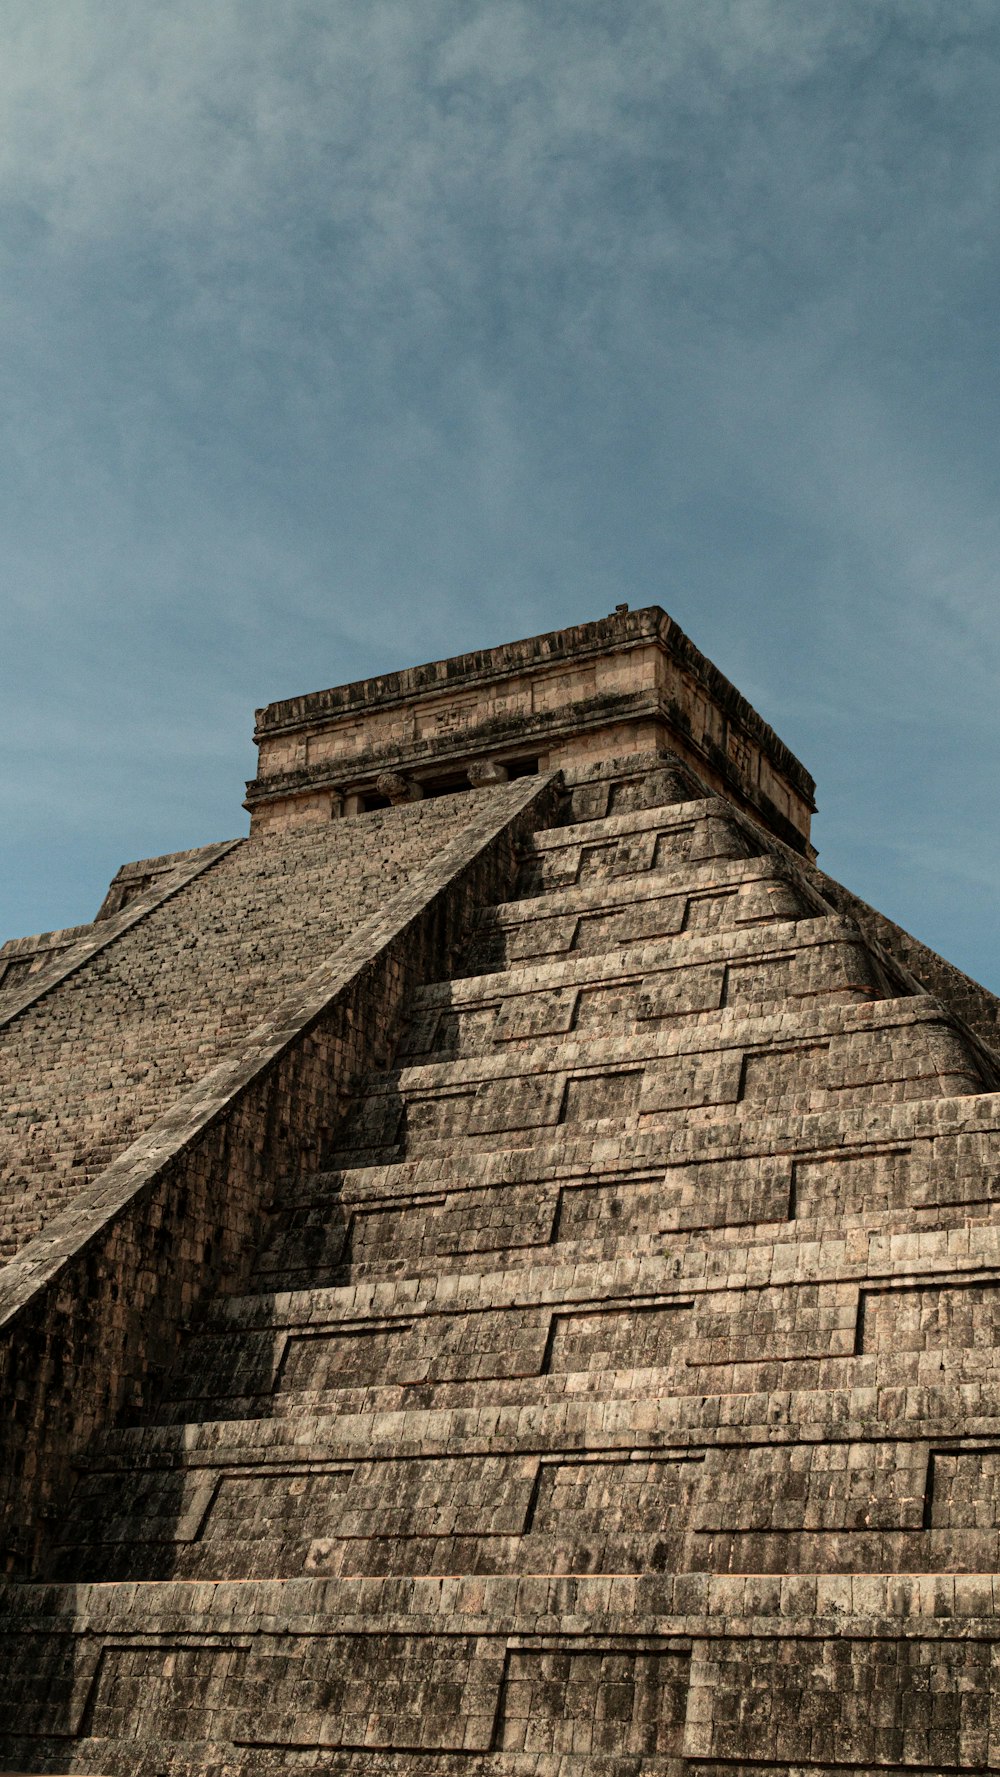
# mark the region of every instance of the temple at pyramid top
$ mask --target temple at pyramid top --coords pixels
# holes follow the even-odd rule
[[[757,712],[658,605],[633,611],[623,604],[604,619],[274,703],[257,712],[258,776],[247,786],[252,834],[320,821],[496,781],[668,747],[696,768],[705,784],[729,797],[783,841],[809,856],[810,818],[815,809],[813,778]]]

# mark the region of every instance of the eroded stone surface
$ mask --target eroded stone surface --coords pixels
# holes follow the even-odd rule
[[[30,1005],[7,1025],[0,1048],[0,1256],[9,1257],[126,1147],[183,1088],[200,1078],[319,962],[441,849],[469,821],[469,798],[446,797],[416,807],[377,811],[360,825],[340,823],[238,844],[89,961]]]
[[[92,1439],[51,1535],[45,1570],[1,1595],[0,1753],[9,1769],[152,1774],[323,1771],[548,1776],[1000,1770],[1000,1402],[995,1355],[1000,1324],[1000,1102],[996,1058],[898,954],[823,893],[820,875],[698,780],[689,762],[646,756],[567,769],[564,801],[547,804],[499,903],[484,896],[445,977],[412,987],[399,1044],[358,1086],[319,1164],[272,1179],[262,1239],[240,1280],[192,1315],[156,1403]],[[428,820],[433,800],[334,825],[361,834]]]

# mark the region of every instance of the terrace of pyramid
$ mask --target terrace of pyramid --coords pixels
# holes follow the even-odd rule
[[[113,1777],[273,1777],[291,1772],[423,1777],[766,1777],[1000,1771],[1000,1001],[822,872],[810,841],[813,780],[770,728],[657,606],[273,705],[258,712],[250,837],[123,866],[93,923],[9,942],[0,951],[0,1539],[0,1771]]]

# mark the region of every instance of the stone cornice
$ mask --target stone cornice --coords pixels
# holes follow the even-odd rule
[[[592,657],[604,656],[655,643],[671,656],[681,670],[691,675],[723,713],[752,737],[788,781],[812,804],[816,785],[809,772],[725,676],[699,651],[674,620],[657,605],[634,611],[623,610],[596,621],[427,664],[272,703],[258,711],[254,738],[258,743],[284,735],[322,731],[341,718],[360,715],[377,707],[382,712],[418,697],[424,701],[482,689],[508,678],[546,672],[564,663],[579,664]],[[444,756],[438,742],[434,752]]]

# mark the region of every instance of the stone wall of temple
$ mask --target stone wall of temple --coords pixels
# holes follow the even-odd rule
[[[433,793],[443,784],[464,783],[485,762],[512,772],[572,768],[666,746],[695,768],[705,786],[723,792],[799,852],[808,853],[814,785],[809,773],[755,710],[658,605],[633,611],[623,604],[606,619],[280,702],[257,712],[258,771],[246,798],[254,833],[327,820],[367,808],[384,772],[405,777],[416,794]]]

